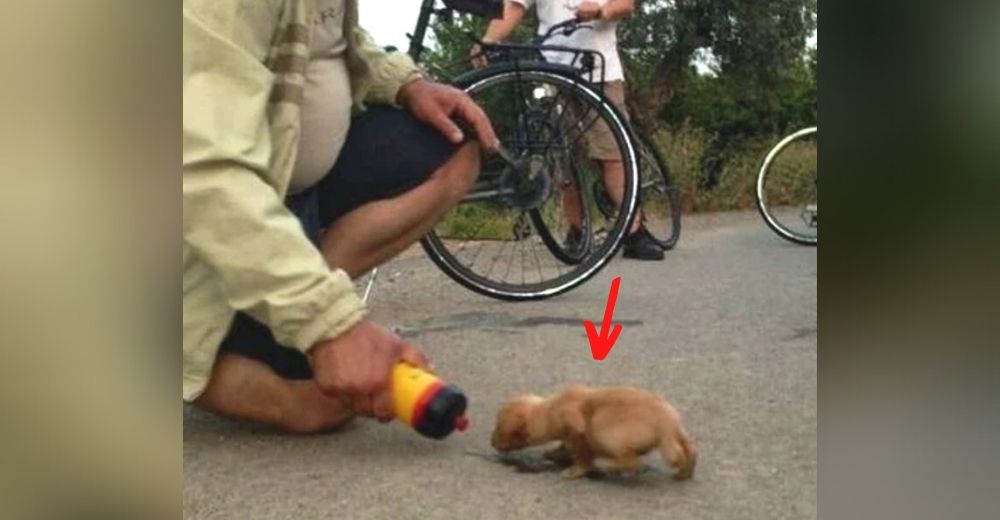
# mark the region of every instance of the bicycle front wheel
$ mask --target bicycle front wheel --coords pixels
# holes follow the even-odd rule
[[[481,156],[481,170],[474,188],[457,207],[451,209],[421,243],[430,257],[447,275],[469,289],[491,297],[507,300],[529,300],[546,298],[568,291],[590,278],[609,262],[620,246],[637,207],[638,166],[633,142],[622,117],[600,92],[575,76],[540,64],[498,64],[459,78],[455,81],[484,109],[507,152],[507,158],[485,153]],[[600,172],[569,167],[581,139],[596,124],[608,125],[625,166],[625,203],[599,226],[590,221],[594,205],[582,191]]]
[[[759,171],[756,188],[757,207],[766,224],[781,237],[792,242],[804,245],[816,245],[818,241],[818,127],[809,127],[784,137],[766,156]]]

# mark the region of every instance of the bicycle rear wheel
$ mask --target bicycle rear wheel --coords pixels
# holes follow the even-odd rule
[[[639,201],[644,224],[655,241],[665,250],[670,250],[677,244],[681,231],[681,210],[679,189],[672,182],[666,160],[655,143],[643,135],[638,135],[636,141],[639,147],[640,167],[640,178]]]
[[[804,245],[816,245],[818,241],[818,166],[817,162],[818,136],[817,126],[798,131],[783,138],[765,157],[757,178],[756,195],[758,209],[767,225],[781,237],[792,242]]]
[[[455,82],[483,107],[514,164],[493,154],[482,154],[480,177],[463,202],[449,212],[421,242],[429,256],[447,275],[469,289],[491,297],[507,300],[527,300],[547,298],[570,290],[590,278],[608,263],[620,246],[636,208],[638,168],[634,147],[623,118],[600,93],[578,78],[545,64],[504,63],[460,77]],[[622,156],[626,172],[625,205],[600,228],[589,220],[595,212],[580,188],[592,172],[565,167],[575,146],[591,126],[600,122],[608,125]],[[566,238],[574,228],[584,234],[585,245],[567,248]]]

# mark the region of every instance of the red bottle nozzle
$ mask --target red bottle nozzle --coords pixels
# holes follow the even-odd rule
[[[459,415],[461,416],[456,417],[454,422],[454,426],[458,431],[463,432],[468,428],[469,422],[468,418],[464,415]]]

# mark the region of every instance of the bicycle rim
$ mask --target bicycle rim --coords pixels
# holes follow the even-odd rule
[[[818,165],[817,161],[818,135],[817,126],[795,132],[784,138],[770,150],[763,162],[757,178],[756,195],[758,209],[766,224],[781,237],[792,242],[804,245],[816,245],[818,241]]]

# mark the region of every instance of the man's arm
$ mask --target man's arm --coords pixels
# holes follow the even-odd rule
[[[375,43],[369,34],[359,26],[354,29],[358,45],[358,55],[368,65],[371,81],[363,99],[367,102],[389,104],[405,107],[419,120],[434,126],[455,144],[459,144],[465,136],[449,117],[457,116],[469,123],[476,131],[476,135],[485,148],[491,150],[497,145],[496,137],[484,112],[466,95],[460,91],[425,79],[419,68],[408,55],[398,52],[387,52]]]
[[[585,21],[600,19],[607,22],[617,21],[631,15],[635,9],[635,0],[610,0],[602,6],[594,2],[584,2],[579,5],[577,12],[578,19]]]
[[[501,42],[507,39],[524,17],[527,7],[523,2],[513,1],[506,1],[504,5],[503,18],[492,20],[489,24],[482,38],[483,42]]]
[[[601,19],[605,21],[616,21],[629,16],[635,11],[635,0],[609,0],[601,9]]]
[[[381,46],[377,45],[368,32],[357,26],[354,30],[358,44],[357,49],[359,57],[368,64],[371,75],[371,82],[365,95],[364,101],[372,103],[389,104],[399,105],[398,95],[401,88],[407,84],[423,77],[419,68],[406,53],[398,52],[386,52]]]
[[[492,20],[489,24],[481,40],[485,43],[490,43],[501,42],[507,39],[523,18],[527,8],[526,3],[530,0],[507,0],[504,5],[504,9],[502,18]],[[469,53],[472,58],[471,62],[475,68],[480,69],[487,65],[487,60],[479,44],[474,44],[470,49]]]

